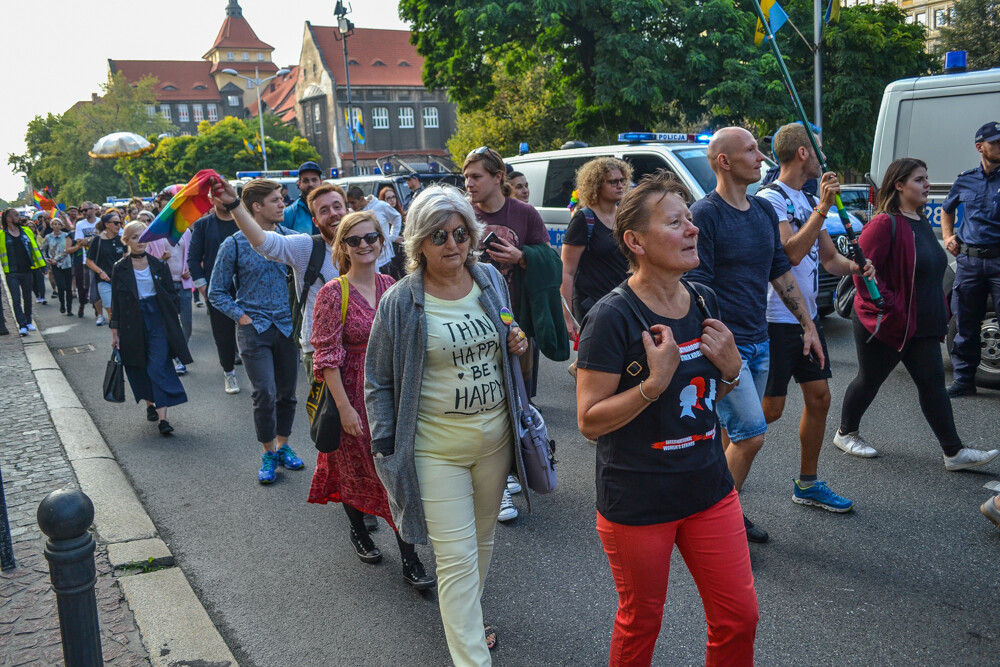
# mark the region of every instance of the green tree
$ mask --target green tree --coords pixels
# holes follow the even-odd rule
[[[951,11],[950,24],[940,29],[940,52],[963,50],[968,52],[967,66],[971,70],[987,69],[1000,66],[1000,4],[1000,0],[958,0]]]
[[[539,64],[524,75],[513,77],[500,68],[493,73],[494,96],[484,109],[457,113],[456,133],[449,139],[447,146],[455,163],[461,165],[469,152],[480,146],[487,145],[505,155],[517,154],[520,142],[527,142],[532,150],[546,150],[558,148],[568,137],[567,127],[575,110],[570,102],[546,87],[546,75],[548,71],[544,64]]]
[[[246,122],[236,117],[225,117],[214,125],[204,121],[199,124],[197,136],[165,137],[156,141],[156,147],[153,152],[133,162],[133,172],[138,178],[143,191],[156,191],[171,184],[187,182],[198,170],[210,168],[227,177],[234,178],[237,171],[260,170],[264,166],[260,152],[249,152],[244,145],[244,139],[254,144],[259,131],[256,119]],[[319,161],[319,152],[304,138],[282,126],[282,131],[275,134],[290,138],[283,141],[270,133],[267,119],[270,114],[265,114],[265,129],[269,168],[276,170],[293,169],[302,162],[309,160]]]

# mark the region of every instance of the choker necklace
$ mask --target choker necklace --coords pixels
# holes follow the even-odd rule
[[[147,258],[147,253],[145,252],[141,252],[143,253],[130,253],[131,258],[134,259],[143,259]]]

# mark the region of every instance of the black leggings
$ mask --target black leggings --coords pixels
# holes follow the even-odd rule
[[[73,284],[72,267],[66,268],[60,268],[54,266],[50,267],[55,281],[60,305],[68,311],[72,309],[73,299]]]
[[[858,431],[862,417],[876,396],[881,386],[896,366],[902,362],[917,387],[919,401],[923,414],[947,456],[954,456],[963,446],[956,430],[951,403],[945,387],[945,378],[939,339],[935,337],[923,337],[913,338],[906,343],[901,352],[874,338],[868,341],[871,335],[854,314],[852,321],[859,366],[858,374],[847,389],[842,408],[840,432],[845,434]]]
[[[210,301],[207,305],[213,337],[216,345],[220,364],[225,372],[230,374],[233,370],[237,347],[236,342],[236,322],[223,313],[212,306]]]
[[[345,503],[342,503],[344,509],[355,532],[360,535],[367,535],[368,531],[364,523],[364,513],[356,508],[352,507]],[[412,561],[415,554],[415,546],[402,540],[398,532],[395,533],[399,550],[402,558],[407,561]]]

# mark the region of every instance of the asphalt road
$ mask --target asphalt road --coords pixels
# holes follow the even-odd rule
[[[303,408],[298,413],[292,444],[307,462],[306,471],[280,471],[278,482],[266,488],[256,483],[260,449],[252,433],[249,382],[237,366],[242,394],[225,395],[205,308],[196,308],[192,351],[196,360],[183,380],[190,402],[169,412],[175,435],[161,438],[138,405],[104,403],[100,387],[110,345],[107,327],[96,328],[91,309],[84,320],[59,315],[57,305],[36,308],[38,323],[63,370],[129,476],[159,529],[240,663],[245,666],[394,665],[447,665],[449,660],[434,594],[418,594],[403,583],[395,543],[385,525],[374,535],[386,558],[376,567],[359,562],[348,541],[348,522],[340,508],[305,503],[315,459]],[[992,494],[983,486],[1000,476],[1000,461],[976,472],[945,472],[939,448],[920,413],[914,387],[901,367],[889,378],[863,424],[863,434],[881,453],[875,460],[846,457],[829,443],[820,460],[820,475],[836,491],[855,500],[857,510],[845,516],[796,505],[789,500],[798,462],[797,423],[802,399],[793,386],[785,418],[773,425],[741,497],[747,514],[771,534],[770,544],[750,546],[761,613],[756,645],[758,665],[1000,665],[1000,533],[979,514],[978,505]],[[497,529],[495,555],[483,603],[487,620],[497,627],[501,638],[495,665],[605,665],[617,595],[595,530],[593,448],[575,429],[574,385],[563,363],[543,362],[537,402],[558,445],[559,487],[551,496],[532,495],[532,512],[515,496],[522,517]],[[705,630],[701,600],[677,553],[654,665],[703,665]],[[1000,392],[984,391],[955,403],[955,414],[967,444],[988,448],[1000,445]],[[844,388],[857,370],[848,322],[833,315],[825,322],[834,372],[828,437],[837,425]],[[91,343],[96,351],[62,355],[57,350]],[[427,567],[434,568],[430,547],[418,548]],[[306,394],[305,378],[300,377],[300,408]]]

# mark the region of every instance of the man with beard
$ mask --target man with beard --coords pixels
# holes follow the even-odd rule
[[[322,169],[316,162],[308,161],[299,166],[297,185],[300,191],[300,196],[288,207],[284,209],[284,217],[283,226],[287,229],[309,235],[320,233],[313,221],[313,216],[308,205],[308,197],[311,192],[322,184]]]

